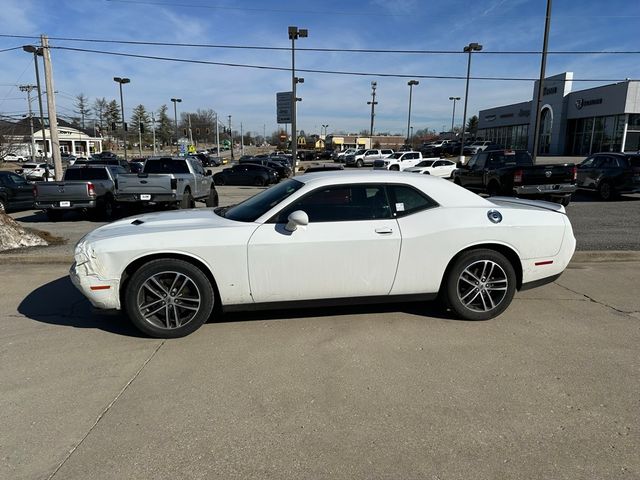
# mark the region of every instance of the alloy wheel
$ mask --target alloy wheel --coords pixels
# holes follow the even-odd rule
[[[507,275],[502,267],[497,263],[491,260],[480,260],[472,263],[462,270],[457,281],[457,295],[460,302],[468,309],[477,312],[487,312],[492,310],[499,306],[506,296],[509,285]]]

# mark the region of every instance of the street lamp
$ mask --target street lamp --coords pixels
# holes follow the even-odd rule
[[[471,56],[472,52],[477,51],[481,51],[483,47],[479,44],[474,42],[475,43],[471,43],[463,48],[463,52],[468,53],[468,61],[466,79],[466,83],[464,103],[464,108],[462,128],[461,147],[460,152],[460,156],[459,160],[464,163],[465,158],[463,153],[464,151],[465,134],[466,126],[466,120],[468,100],[468,94],[470,73],[471,61]]]
[[[408,113],[407,134],[407,143],[409,143],[410,135],[411,114],[412,98],[412,90],[413,86],[415,86],[419,85],[419,81],[415,80],[410,80],[407,84],[409,87],[410,92],[409,95],[409,106]]]
[[[177,103],[183,102],[182,101],[182,99],[178,98],[170,98],[171,102],[173,102],[174,106],[174,115],[175,125],[176,145],[176,156],[179,152],[178,148],[178,130],[177,109]]]
[[[113,80],[119,84],[120,98],[121,107],[122,123],[123,134],[124,146],[124,156],[125,162],[127,159],[127,145],[126,126],[124,109],[122,85],[125,84],[130,83],[130,79],[128,78],[114,77]]]
[[[33,54],[35,67],[36,81],[37,87],[40,122],[43,145],[43,153],[45,164],[48,165],[47,158],[47,147],[42,100],[42,95],[40,83],[38,60],[37,56],[43,56],[42,48],[39,48],[32,45],[26,45],[22,47],[25,52]],[[47,175],[48,177],[48,167],[45,167]]]
[[[326,138],[327,133],[327,129],[329,125],[327,124],[322,124],[322,128],[324,129],[324,135]]]
[[[375,105],[379,104],[375,100],[376,93],[377,83],[376,81],[372,81],[371,84],[372,91],[371,96],[372,94],[372,100],[367,102],[368,105],[371,105],[370,129],[370,135],[372,141],[373,139],[374,120],[375,114]]]
[[[295,176],[297,155],[297,141],[296,118],[296,102],[302,99],[297,99],[296,88],[297,83],[303,83],[304,79],[295,77],[295,40],[299,38],[304,38],[308,37],[308,30],[299,28],[296,26],[288,26],[288,36],[291,41],[292,49],[291,48],[292,56],[292,99],[291,97],[292,109],[291,113],[292,115],[291,121],[292,125],[292,166],[293,176]]]
[[[462,98],[458,97],[452,97],[454,96],[448,98],[453,101],[453,109],[451,127],[451,131],[453,134],[454,127],[455,111],[456,105],[456,101],[458,101]]]

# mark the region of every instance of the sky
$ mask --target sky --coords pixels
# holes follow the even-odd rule
[[[17,118],[27,112],[26,96],[16,86],[36,82],[32,56],[20,50],[1,51],[38,41],[41,33],[51,37],[53,76],[59,116],[74,116],[74,97],[82,92],[92,101],[96,98],[118,99],[119,93],[113,76],[130,77],[131,83],[124,86],[125,112],[127,118],[139,103],[154,111],[174,97],[182,98],[181,111],[212,108],[226,121],[231,114],[234,129],[268,135],[276,129],[276,92],[291,90],[291,43],[286,33],[289,24],[308,29],[309,35],[296,41],[296,69],[367,73],[372,76],[311,72],[298,72],[305,82],[298,87],[298,129],[317,134],[327,124],[327,133],[368,131],[370,120],[371,81],[377,82],[375,132],[407,133],[409,89],[407,83],[412,77],[420,82],[413,89],[411,124],[416,131],[425,128],[440,131],[451,127],[452,105],[449,96],[464,97],[465,79],[420,78],[428,76],[465,77],[468,58],[459,52],[470,42],[483,44],[483,52],[472,57],[471,76],[508,78],[521,80],[471,80],[468,101],[468,117],[483,109],[532,99],[533,80],[540,74],[540,54],[498,54],[494,52],[542,51],[546,0],[331,0],[320,2],[277,0],[2,0],[0,10],[1,35],[33,35],[34,39],[0,36],[0,115]],[[637,51],[633,54],[550,54],[547,60],[547,76],[567,71],[574,72],[573,91],[628,79],[640,79],[640,51],[636,34],[640,20],[640,0],[554,0],[549,41],[549,52]],[[263,50],[65,41],[54,37],[82,39],[245,46],[280,47],[286,50]],[[275,70],[147,59],[68,50],[59,47],[279,68]],[[451,54],[307,51],[303,48],[447,51]],[[462,124],[462,101],[456,107],[455,125]],[[405,75],[400,78],[380,74]]]

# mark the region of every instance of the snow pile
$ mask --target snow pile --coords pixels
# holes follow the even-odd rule
[[[0,213],[0,251],[35,246],[45,246],[49,243],[39,236],[26,230],[10,217],[4,213]]]

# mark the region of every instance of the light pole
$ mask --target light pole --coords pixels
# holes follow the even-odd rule
[[[127,128],[125,120],[124,106],[123,99],[123,92],[122,85],[125,84],[130,83],[130,79],[128,78],[114,77],[113,80],[119,84],[120,98],[121,107],[122,123],[123,134],[124,146],[124,156],[125,162],[127,159],[127,139],[126,132]]]
[[[175,133],[176,137],[176,154],[177,156],[179,152],[178,139],[178,130],[177,109],[177,103],[183,102],[182,101],[182,99],[178,98],[171,98],[170,100],[173,102],[174,108]]]
[[[22,47],[24,51],[33,54],[35,67],[37,91],[38,95],[38,100],[40,120],[40,126],[42,135],[43,147],[43,155],[45,163],[48,165],[47,158],[47,146],[45,129],[41,87],[40,84],[39,68],[38,63],[38,56],[43,56],[42,48],[38,48],[32,45],[26,45]],[[48,167],[45,167],[47,175],[48,177]]]
[[[235,160],[234,159],[233,146],[234,146],[233,142],[232,129],[232,115],[228,115],[228,119],[229,139],[230,143],[231,161]]]
[[[372,94],[372,100],[367,102],[368,105],[371,105],[370,124],[370,136],[372,140],[374,128],[375,106],[379,103],[375,101],[377,82],[372,80],[371,85],[372,91],[371,96]]]
[[[415,80],[410,80],[407,84],[409,87],[409,105],[408,112],[407,133],[407,143],[409,143],[410,135],[411,114],[412,100],[412,92],[413,86],[415,86],[419,85],[419,81]]]
[[[19,90],[27,93],[28,107],[28,114],[30,130],[31,158],[32,162],[36,162],[36,153],[34,133],[33,116],[31,105],[31,91],[36,88],[34,85],[20,85]]]
[[[454,126],[455,113],[456,105],[456,101],[458,101],[462,98],[458,97],[454,97],[452,96],[448,99],[453,101],[453,110],[452,114],[451,131],[453,134]]]
[[[297,150],[296,105],[298,100],[296,90],[297,83],[303,83],[305,79],[296,77],[295,72],[295,40],[299,38],[304,38],[308,37],[308,30],[300,28],[296,26],[288,26],[288,36],[291,41],[292,65],[292,99],[291,97],[292,109],[291,113],[292,115],[291,121],[292,127],[292,176],[295,176],[297,155]]]
[[[327,133],[327,129],[329,125],[327,124],[323,124],[321,125],[324,130],[324,137],[326,138]]]
[[[463,52],[468,53],[468,61],[466,79],[466,83],[464,103],[464,108],[462,128],[461,147],[460,152],[460,156],[459,160],[464,163],[465,158],[463,153],[464,151],[465,134],[466,126],[466,120],[468,101],[468,96],[469,84],[471,61],[471,56],[472,52],[477,51],[481,51],[483,47],[479,44],[474,42],[475,43],[471,43],[463,48]]]

